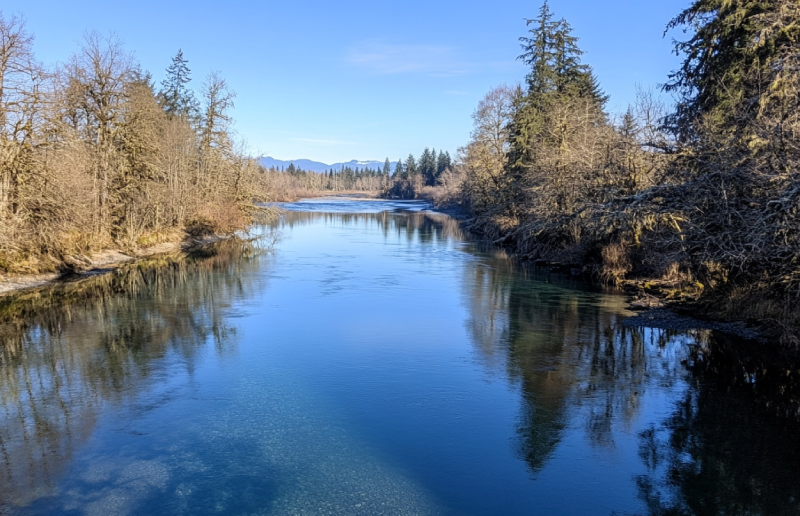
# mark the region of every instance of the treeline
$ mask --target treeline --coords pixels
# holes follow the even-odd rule
[[[218,73],[208,74],[197,98],[188,85],[192,76],[181,51],[174,57],[163,82],[157,86],[114,36],[105,37],[91,31],[65,64],[49,68],[38,62],[33,54],[33,39],[21,18],[0,16],[0,271],[49,271],[61,266],[65,257],[111,246],[133,248],[175,237],[175,231],[187,227],[192,232],[230,232],[247,225],[256,200],[267,199],[266,176],[255,160],[250,159],[233,137],[231,114],[235,94]]]
[[[435,148],[431,150],[426,147],[421,154],[418,161],[414,158],[413,154],[409,154],[404,164],[402,160],[398,160],[397,166],[394,177],[397,179],[410,179],[419,178],[424,185],[431,186],[436,185],[441,174],[451,166],[452,162],[449,152],[439,151],[438,157]]]
[[[675,296],[691,292],[709,312],[722,317],[772,319],[797,323],[800,319],[800,63],[800,5],[792,0],[697,0],[668,24],[670,29],[685,29],[690,39],[676,43],[676,51],[685,58],[681,67],[667,78],[665,90],[675,96],[676,108],[668,110],[652,91],[640,90],[636,102],[620,117],[607,113],[606,99],[591,68],[582,62],[578,41],[566,20],[557,20],[545,2],[536,18],[528,21],[529,33],[521,39],[523,52],[520,58],[530,68],[523,85],[495,87],[477,106],[470,143],[460,150],[458,194],[472,213],[474,226],[529,259],[578,264],[607,281],[617,282],[632,278],[658,278]]]
[[[387,158],[382,168],[352,167],[347,166],[337,170],[331,169],[320,173],[304,170],[291,163],[288,167],[279,169],[271,168],[266,171],[273,178],[272,183],[277,184],[286,184],[288,190],[292,190],[294,194],[285,195],[288,200],[301,194],[305,191],[309,193],[324,192],[341,192],[346,191],[379,192],[385,189],[390,182],[391,172],[391,164]]]
[[[405,162],[398,160],[396,169],[389,187],[384,192],[384,196],[390,198],[414,198],[427,186],[435,186],[441,184],[443,174],[451,168],[452,162],[449,152],[441,151],[437,154],[435,148],[430,149],[426,147],[421,154],[419,160],[416,160],[413,154],[409,154]]]
[[[280,200],[293,200],[299,197],[327,192],[361,191],[378,193],[385,197],[406,199],[415,197],[426,188],[447,183],[446,179],[453,163],[449,152],[441,151],[437,154],[436,150],[425,147],[418,160],[410,153],[405,162],[401,159],[397,162],[394,172],[388,157],[382,168],[352,168],[348,166],[337,170],[331,169],[320,173],[304,170],[292,164],[285,168],[271,168],[266,171]]]

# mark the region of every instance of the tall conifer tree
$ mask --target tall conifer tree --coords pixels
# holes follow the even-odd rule
[[[440,151],[437,160],[437,175],[441,176],[440,175],[451,165],[450,160],[449,153],[445,154],[444,152]]]
[[[602,107],[608,99],[601,90],[591,68],[581,63],[581,57],[584,52],[577,46],[578,38],[572,35],[572,28],[565,19],[555,21],[546,0],[537,18],[526,20],[531,35],[520,37],[523,53],[517,58],[530,67],[526,80],[528,85],[528,98],[538,104],[542,99],[541,95],[553,93],[572,94],[593,97]]]
[[[750,123],[751,117],[760,116],[767,104],[766,97],[797,98],[798,92],[790,87],[797,75],[797,50],[800,45],[800,7],[795,0],[696,0],[668,24],[669,29],[682,28],[692,33],[690,40],[675,42],[676,53],[685,55],[683,65],[671,75],[665,89],[678,95],[677,111],[668,118],[668,124],[684,142],[690,142],[697,136],[699,117],[704,114],[706,123],[713,122],[719,125],[741,126]]]
[[[515,99],[514,112],[509,129],[510,148],[506,169],[508,185],[502,192],[504,199],[501,204],[509,209],[509,215],[517,217],[526,207],[532,173],[545,153],[558,155],[569,134],[559,129],[560,117],[577,109],[583,112],[583,119],[591,118],[593,124],[607,124],[607,119],[603,109],[608,97],[603,94],[590,67],[581,63],[582,52],[578,46],[578,39],[573,35],[571,26],[564,20],[555,20],[546,0],[540,9],[538,18],[527,20],[530,34],[520,38],[523,53],[517,58],[530,67],[526,78],[527,90]]]
[[[431,185],[435,184],[436,166],[435,155],[426,147],[420,157],[418,164],[418,171],[422,176],[426,184]]]
[[[406,175],[410,178],[412,178],[420,173],[415,159],[413,154],[409,154],[409,155],[406,161],[405,169]]]
[[[191,71],[188,66],[188,61],[184,57],[180,48],[176,55],[172,58],[172,62],[166,71],[168,76],[162,81],[162,88],[159,94],[159,99],[163,109],[170,116],[181,117],[193,122],[197,122],[199,118],[199,104],[193,93],[187,86],[191,79]]]
[[[406,173],[402,159],[398,159],[395,171],[393,177],[400,179],[406,179],[407,177],[407,173]]]

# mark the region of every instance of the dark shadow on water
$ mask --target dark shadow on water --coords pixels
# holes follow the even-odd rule
[[[768,344],[759,344],[712,333],[693,346],[688,364],[692,372],[691,388],[679,402],[673,416],[640,434],[640,455],[649,473],[636,479],[640,494],[652,515],[777,514],[800,514],[800,422],[798,418],[798,389],[800,377],[800,361],[795,350]]]
[[[686,332],[623,326],[620,307],[612,307],[615,297],[599,296],[570,282],[515,264],[498,253],[480,266],[468,270],[466,299],[471,315],[468,325],[474,343],[485,364],[492,370],[502,369],[507,377],[521,386],[522,397],[516,447],[519,457],[526,461],[534,475],[547,466],[571,422],[580,421],[587,439],[597,448],[615,446],[613,426],[629,422],[643,414],[642,400],[649,389],[673,391],[674,413],[639,436],[640,457],[648,473],[634,479],[640,498],[651,515],[800,514],[800,425],[797,420],[800,366],[795,349],[769,348],[706,331]]]
[[[749,402],[731,397],[727,392],[711,387],[697,386],[686,394],[671,417],[640,434],[640,456],[649,471],[636,479],[641,499],[646,503],[649,515],[773,514],[780,515],[800,514],[800,451],[797,440],[800,430],[796,422],[755,415]]]

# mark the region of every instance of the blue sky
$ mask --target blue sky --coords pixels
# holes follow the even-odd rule
[[[140,0],[136,2],[3,0],[3,15],[23,14],[36,40],[35,48],[39,60],[49,64],[65,61],[76,49],[85,29],[117,33],[143,66],[160,82],[173,54],[181,47],[193,73],[193,85],[197,90],[208,71],[219,70],[237,93],[235,115],[237,132],[246,140],[252,152],[282,159],[306,158],[329,163],[360,159],[396,159],[430,146],[454,152],[468,140],[472,113],[479,99],[495,84],[521,82],[527,70],[515,58],[520,52],[517,38],[526,32],[524,18],[534,18],[541,4],[538,0],[384,1],[201,1]],[[663,82],[680,61],[671,52],[671,36],[661,38],[667,21],[690,3],[686,0],[637,1],[633,0],[550,0],[552,11],[570,21],[585,53],[584,61],[594,67],[605,91],[611,95],[610,110],[621,111],[633,100],[636,83],[651,87]]]

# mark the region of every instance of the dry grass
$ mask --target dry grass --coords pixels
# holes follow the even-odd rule
[[[601,278],[607,283],[618,284],[623,280],[632,269],[627,242],[623,241],[617,242],[604,246],[601,251],[602,261],[602,265],[600,271]]]

